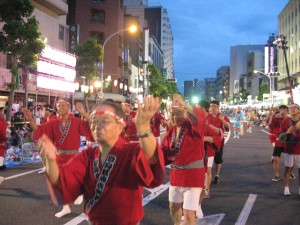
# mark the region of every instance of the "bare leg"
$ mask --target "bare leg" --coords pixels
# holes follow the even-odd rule
[[[184,217],[184,225],[196,225],[195,212],[196,211],[183,209]]]
[[[169,206],[170,208],[170,214],[172,219],[174,223],[174,225],[181,225],[182,208],[182,203],[176,203],[170,202]],[[194,216],[195,218],[195,213]]]
[[[273,164],[274,172],[275,177],[280,177],[279,166],[279,162],[280,158],[278,156],[274,156]]]

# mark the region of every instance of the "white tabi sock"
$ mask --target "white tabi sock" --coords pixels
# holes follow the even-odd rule
[[[60,218],[65,215],[71,213],[71,209],[70,209],[69,205],[63,205],[63,209],[59,212],[55,214],[55,217]]]
[[[80,205],[83,201],[83,195],[79,195],[75,201],[74,202],[75,205]]]

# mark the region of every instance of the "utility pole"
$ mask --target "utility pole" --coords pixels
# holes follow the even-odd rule
[[[287,44],[286,37],[283,35],[278,35],[275,41],[274,40],[274,44],[277,44],[279,48],[281,48],[283,51],[284,57],[286,68],[287,75],[289,87],[290,97],[290,104],[294,104],[294,102],[292,90],[292,82],[290,76],[288,64],[287,59],[286,50],[288,49]]]

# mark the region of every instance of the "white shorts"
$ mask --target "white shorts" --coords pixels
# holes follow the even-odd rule
[[[294,164],[298,167],[296,168],[300,168],[300,155],[291,154],[285,153],[284,156],[285,167],[293,167],[294,163],[296,163]]]
[[[192,187],[184,187],[170,186],[169,189],[169,201],[173,203],[183,203],[183,209],[196,211],[197,210],[199,205],[200,195],[202,191],[202,188]]]
[[[214,157],[215,156],[211,156],[207,158],[207,167],[213,168],[211,167],[213,167]]]

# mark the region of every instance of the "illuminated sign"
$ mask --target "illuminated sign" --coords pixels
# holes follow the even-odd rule
[[[76,77],[76,73],[75,69],[72,69],[58,65],[49,63],[44,61],[38,61],[37,66],[37,68],[38,72],[48,74],[55,76],[64,78],[67,81],[74,81],[75,77]]]
[[[63,80],[52,79],[47,77],[41,76],[37,76],[37,86],[40,88],[42,88],[54,90],[65,92],[75,92],[76,86],[76,84],[72,82],[63,81]]]

